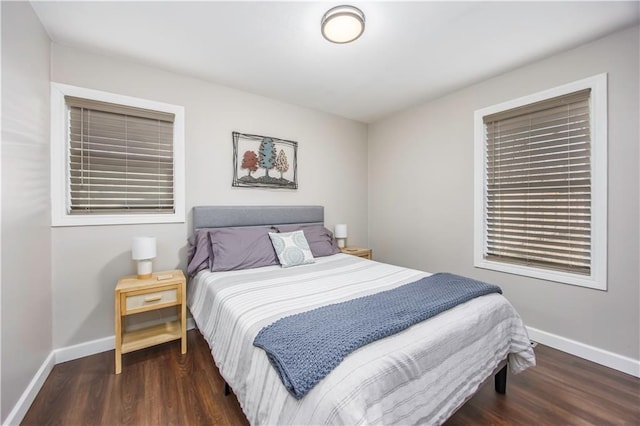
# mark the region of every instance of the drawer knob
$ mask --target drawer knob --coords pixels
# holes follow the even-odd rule
[[[162,299],[162,296],[158,295],[159,296],[153,296],[147,297],[144,299],[145,303],[147,303],[159,301]]]

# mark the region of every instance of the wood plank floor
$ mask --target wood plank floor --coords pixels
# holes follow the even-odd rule
[[[113,351],[107,352],[60,364],[55,367],[23,420],[23,425],[244,425],[248,424],[235,397],[223,395],[224,383],[212,361],[208,345],[196,329],[188,332],[188,353],[181,357],[177,341],[125,355],[123,359],[123,371],[121,375],[113,375]],[[488,383],[447,422],[447,426],[464,425],[528,425],[532,424],[551,425],[600,425],[617,424],[640,425],[640,379],[598,365],[538,344],[536,351],[538,366],[519,375],[509,375],[506,396],[495,393],[492,382]]]

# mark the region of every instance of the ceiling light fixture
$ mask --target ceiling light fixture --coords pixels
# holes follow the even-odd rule
[[[365,17],[362,11],[354,6],[346,5],[342,5],[330,9],[325,13],[321,21],[321,29],[323,37],[331,42],[341,44],[352,42],[360,37],[364,31],[365,25]]]

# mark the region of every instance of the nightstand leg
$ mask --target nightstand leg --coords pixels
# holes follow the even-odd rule
[[[116,293],[115,302],[115,374],[120,374],[122,369],[122,319],[120,307],[120,295]]]
[[[121,360],[122,358],[121,351],[116,348],[115,355],[115,374],[120,374],[122,369],[122,365]]]
[[[183,290],[181,308],[181,314],[180,312],[181,318],[181,353],[184,354],[187,352],[187,347],[186,324],[186,303],[184,299],[185,297],[184,291],[185,287],[183,285]]]

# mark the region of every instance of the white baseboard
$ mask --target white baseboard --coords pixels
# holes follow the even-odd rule
[[[114,349],[115,345],[115,335],[66,347],[56,349],[51,352],[41,366],[7,417],[1,425],[19,425],[22,421],[27,412],[50,373],[55,365],[61,363],[88,356]],[[196,328],[193,318],[187,318],[187,331]]]
[[[576,356],[640,378],[640,360],[638,360],[595,347],[557,335],[530,327],[526,327],[531,340]]]
[[[55,364],[58,364],[72,360],[111,350],[115,348],[115,337],[113,336],[102,338],[78,344],[57,349],[52,352],[55,354]]]
[[[55,356],[55,364],[77,359],[99,353],[111,350],[115,348],[115,335],[91,341],[54,350]],[[187,318],[187,330],[195,329],[195,321],[191,318]]]
[[[53,350],[47,357],[32,379],[7,417],[2,424],[5,425],[19,425],[23,419],[44,383],[48,377],[55,364],[55,358]]]

